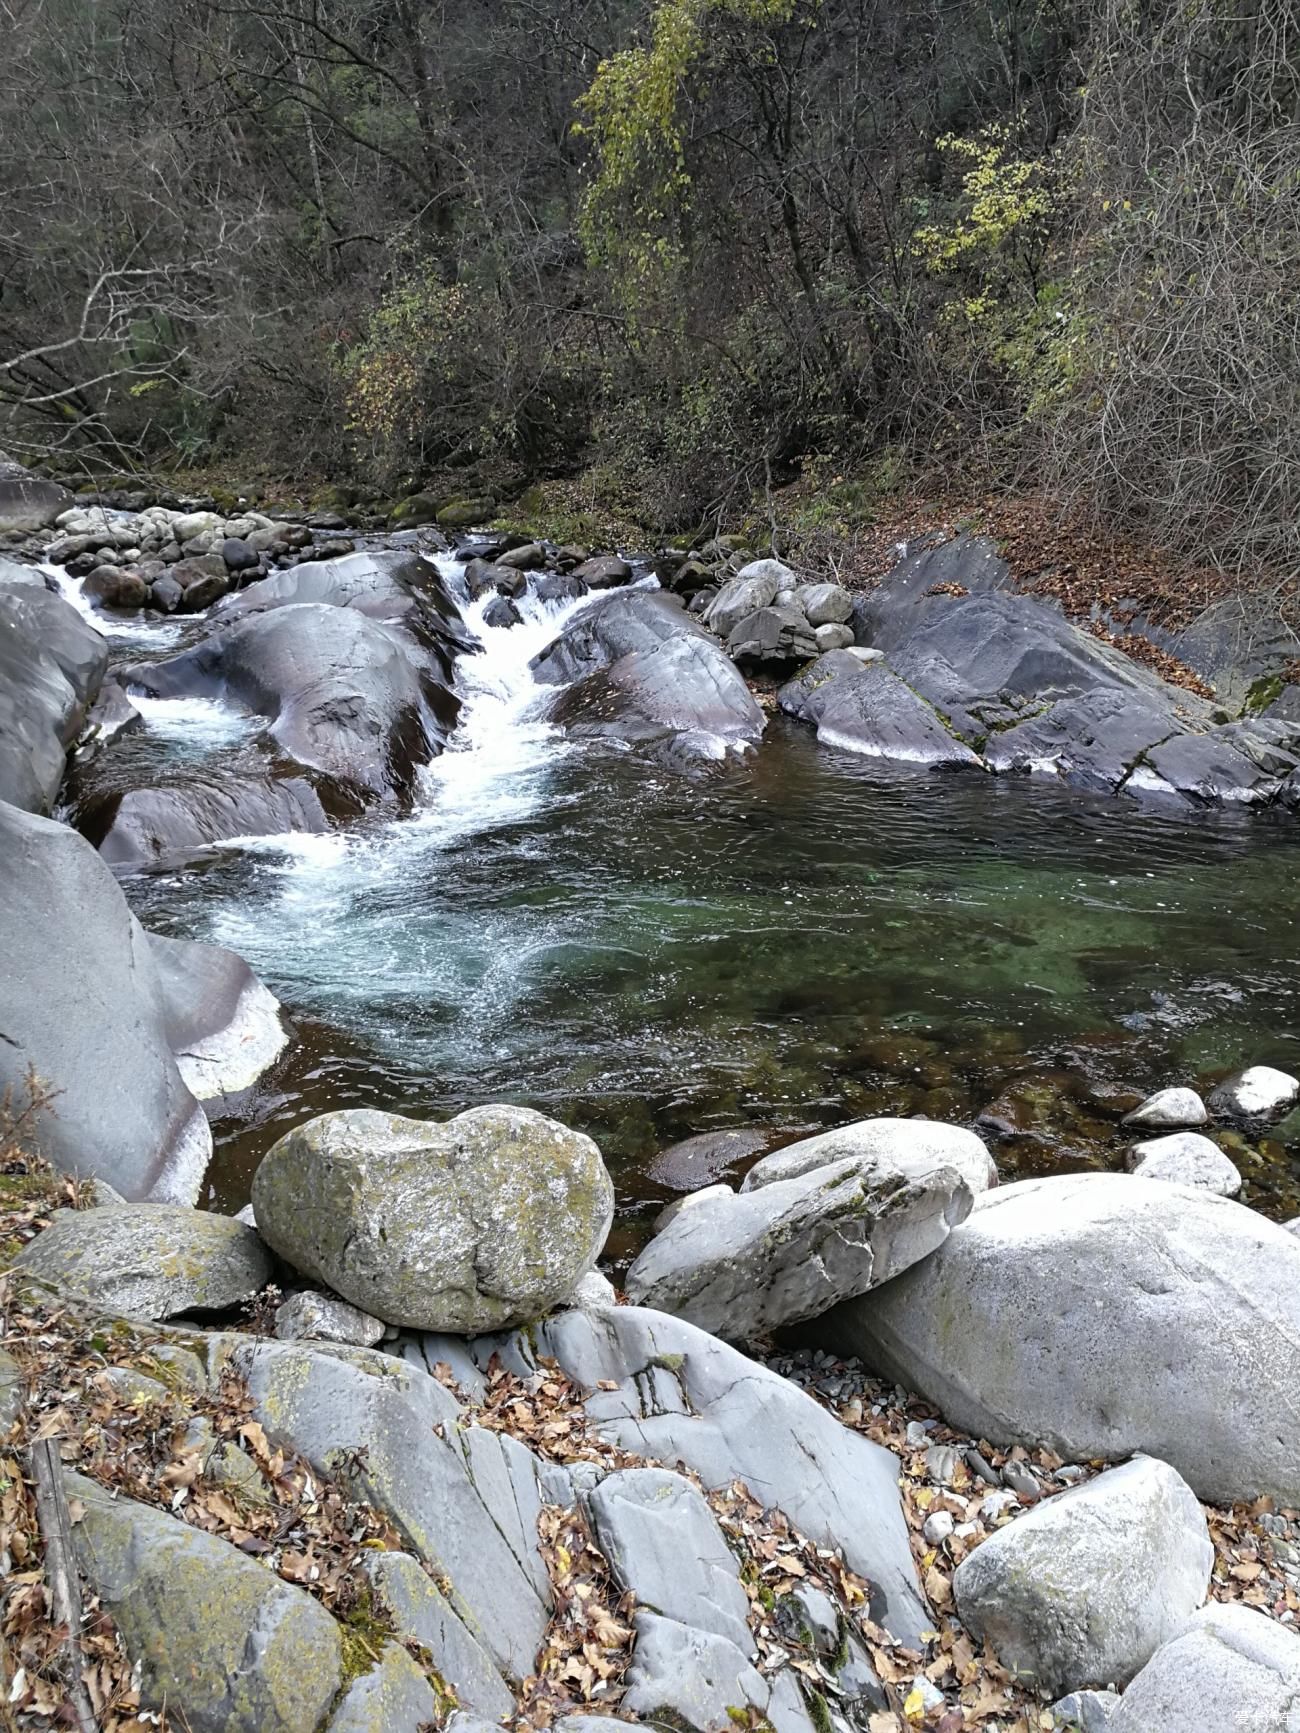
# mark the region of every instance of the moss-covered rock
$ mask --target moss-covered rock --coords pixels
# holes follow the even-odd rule
[[[133,1203],[57,1213],[50,1227],[27,1245],[15,1264],[62,1289],[82,1294],[109,1308],[141,1319],[164,1319],[184,1312],[227,1308],[252,1298],[270,1279],[273,1264],[256,1232],[237,1220],[177,1205]]]
[[[438,1724],[439,1706],[434,1690],[406,1651],[391,1641],[384,1647],[378,1664],[352,1680],[325,1733],[421,1733],[421,1729]]]
[[[443,506],[437,513],[437,523],[443,528],[471,528],[488,522],[495,512],[495,501],[486,495],[481,497],[456,499]]]
[[[73,1535],[79,1567],[113,1620],[139,1673],[143,1705],[178,1712],[191,1733],[315,1733],[343,1683],[343,1644],[338,1624],[318,1603],[224,1541],[144,1504],[110,1495],[97,1484],[69,1472],[64,1478],[75,1517]]]
[[[597,1259],[612,1220],[613,1187],[595,1143],[530,1109],[493,1105],[464,1113],[442,1125],[366,1110],[324,1114],[284,1137],[268,1152],[255,1178],[252,1196],[260,1233],[288,1262],[378,1318],[397,1325],[475,1334],[527,1321],[563,1302]]]

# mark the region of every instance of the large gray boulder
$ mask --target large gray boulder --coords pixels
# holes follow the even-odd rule
[[[49,811],[65,773],[68,751],[75,742],[98,691],[108,661],[105,641],[67,602],[38,585],[0,575],[0,800],[33,812]]]
[[[64,1473],[67,1493],[80,1507],[71,1535],[81,1573],[113,1622],[138,1673],[142,1704],[149,1709],[181,1710],[191,1733],[316,1733],[343,1682],[343,1646],[339,1626],[318,1602],[233,1546],[162,1511],[119,1496],[76,1474]]]
[[[747,1192],[849,1159],[868,1165],[883,1177],[890,1173],[909,1178],[920,1177],[942,1167],[954,1168],[973,1196],[999,1183],[997,1168],[986,1146],[976,1134],[964,1128],[930,1120],[882,1117],[857,1121],[792,1143],[757,1161],[744,1177],[740,1190]]]
[[[1260,804],[1290,799],[1300,761],[1300,726],[1286,717],[1228,724],[1208,700],[1167,682],[1116,646],[1067,621],[1057,609],[1011,588],[1006,564],[986,540],[963,538],[909,552],[875,589],[853,604],[856,639],[880,650],[911,696],[996,772],[1052,774],[1085,788],[1175,799],[1183,805]],[[859,729],[886,757],[900,754],[874,714]],[[855,678],[840,669],[828,683],[832,688]],[[824,690],[817,704],[823,713],[832,699]]]
[[[683,612],[677,599],[660,592],[635,591],[615,594],[581,611],[531,666],[541,684],[573,683],[549,706],[550,718],[578,735],[618,740],[643,747],[674,764],[716,760],[748,748],[762,736],[763,715],[739,672],[715,642]]]
[[[914,1176],[849,1159],[739,1194],[721,1191],[677,1213],[641,1252],[628,1272],[624,1285],[631,1300],[678,1315],[730,1341],[759,1340],[781,1326],[805,1321],[895,1275],[935,1249],[971,1210],[971,1193],[955,1169],[932,1165]]]
[[[163,1320],[187,1312],[227,1308],[252,1299],[271,1279],[273,1264],[256,1231],[233,1219],[176,1205],[131,1203],[57,1212],[48,1228],[25,1247],[16,1261],[19,1267],[65,1290],[86,1295],[108,1309],[146,1320]]]
[[[1300,1371],[1300,1240],[1252,1210],[1203,1190],[1117,1174],[1093,1173],[1023,1181],[986,1194],[934,1254],[896,1280],[835,1310],[818,1323],[819,1339],[927,1396],[951,1423],[994,1442],[1048,1444],[1067,1460],[1121,1459],[1140,1451],[1169,1463],[1209,1502],[1228,1502],[1270,1495],[1289,1505],[1300,1500],[1300,1413],[1294,1394]]]
[[[445,1362],[469,1396],[481,1394],[493,1354],[507,1370],[529,1378],[552,1361],[583,1389],[588,1419],[602,1436],[634,1454],[694,1471],[709,1490],[742,1480],[764,1503],[783,1510],[799,1530],[818,1545],[840,1549],[848,1566],[870,1583],[869,1615],[902,1641],[916,1647],[931,1618],[921,1598],[898,1490],[899,1463],[892,1453],[848,1429],[798,1387],[683,1320],[642,1307],[625,1306],[596,1311],[571,1309],[510,1335],[464,1339],[428,1334],[402,1341],[402,1359],[425,1370]]]
[[[440,670],[444,678],[450,674],[452,656],[479,648],[437,563],[417,553],[403,549],[360,552],[337,559],[304,562],[265,577],[221,601],[213,610],[213,620],[222,624],[298,603],[311,603],[351,609],[386,626],[399,627],[426,648],[443,652]]]
[[[340,802],[409,801],[418,769],[441,749],[459,709],[431,659],[403,632],[350,607],[294,602],[241,618],[172,658],[134,665],[123,672],[132,687],[154,697],[204,696],[232,701],[265,720],[267,736],[283,759],[307,771]]]
[[[254,1178],[252,1199],[259,1232],[289,1263],[373,1315],[402,1326],[476,1333],[530,1320],[565,1302],[582,1276],[593,1267],[612,1222],[613,1186],[594,1142],[528,1108],[489,1106],[469,1110],[440,1125],[362,1109],[320,1115],[279,1140],[266,1155]]]
[[[961,1621],[978,1640],[989,1643],[1008,1672],[1048,1694],[1127,1683],[1205,1601],[1215,1556],[1203,1511],[1191,1490],[1173,1469],[1146,1456],[1043,1502],[990,1535],[957,1567],[952,1588]]]
[[[224,948],[145,933],[131,914],[115,879],[87,842],[66,827],[0,805],[0,842],[6,863],[8,896],[0,902],[0,932],[14,993],[3,1013],[0,1083],[23,1091],[29,1069],[59,1093],[40,1131],[44,1151],[60,1168],[106,1181],[125,1197],[192,1202],[211,1151],[211,1132],[197,1101],[245,1090],[274,1061],[287,1042],[277,1002],[240,957]]]
[[[31,532],[49,526],[72,505],[74,496],[62,484],[32,473],[16,462],[0,454],[0,534]]]
[[[1189,1733],[1193,1729],[1213,1729],[1215,1733],[1295,1733],[1300,1724],[1300,1635],[1253,1609],[1238,1605],[1214,1605],[1194,1615],[1181,1634],[1161,1648],[1125,1692],[1108,1725],[1106,1733]]]
[[[212,1151],[209,1123],[181,1073],[171,1034],[179,1027],[184,983],[173,973],[165,981],[163,959],[130,911],[114,876],[87,841],[66,827],[0,804],[0,857],[4,860],[5,894],[0,900],[0,941],[8,989],[0,1016],[0,1082],[24,1096],[29,1070],[57,1092],[54,1107],[38,1127],[42,1150],[60,1169],[106,1180],[125,1198],[192,1202]],[[185,1033],[216,1032],[227,1022],[228,997],[205,1014],[202,989],[194,990]]]

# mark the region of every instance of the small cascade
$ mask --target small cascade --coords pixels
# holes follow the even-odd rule
[[[72,576],[63,566],[50,562],[41,562],[37,568],[54,580],[58,593],[96,630],[107,638],[118,641],[123,647],[133,644],[142,648],[170,646],[186,632],[186,622],[174,619],[119,618],[109,610],[96,608],[84,592],[82,582]]]

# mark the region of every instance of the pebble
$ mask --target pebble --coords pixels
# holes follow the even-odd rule
[[[1003,1483],[1000,1475],[977,1449],[971,1447],[964,1452],[966,1464],[977,1479],[994,1488],[1000,1487]]]
[[[923,1536],[931,1545],[939,1546],[954,1533],[955,1522],[951,1513],[944,1510],[933,1512],[923,1523]]]
[[[1009,1490],[992,1491],[984,1498],[981,1507],[981,1515],[988,1520],[994,1520],[1005,1511],[1018,1505],[1020,1501],[1016,1493]]]
[[[962,1459],[962,1454],[955,1446],[931,1445],[927,1448],[925,1464],[926,1474],[929,1479],[946,1484],[951,1482]]]
[[[908,1696],[918,1695],[925,1715],[944,1707],[946,1702],[942,1692],[923,1674],[919,1674],[912,1680]]]
[[[1041,1486],[1034,1476],[1018,1464],[1009,1464],[1002,1470],[1002,1477],[1006,1484],[1023,1498],[1036,1502],[1042,1495]]]

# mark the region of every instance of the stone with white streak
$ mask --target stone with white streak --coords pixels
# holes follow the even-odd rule
[[[1176,1635],[1205,1599],[1215,1558],[1204,1514],[1192,1490],[1171,1467],[1146,1456],[1047,1500],[990,1535],[959,1566],[952,1580],[958,1613],[969,1631],[994,1649],[1005,1668],[1049,1694],[1129,1682],[1162,1644]]]
[[[676,1314],[730,1341],[754,1341],[781,1326],[809,1319],[889,1278],[934,1250],[970,1211],[972,1194],[954,1167],[934,1166],[914,1177],[849,1159],[736,1195],[719,1195],[678,1214],[642,1251],[627,1274],[625,1288],[632,1301]]]

